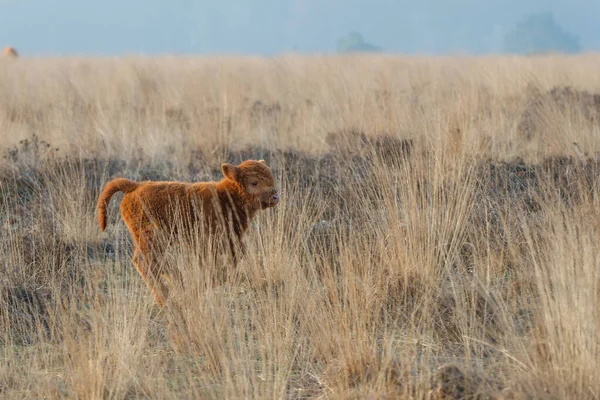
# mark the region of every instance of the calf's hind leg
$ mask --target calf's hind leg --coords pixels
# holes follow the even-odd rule
[[[152,254],[152,252],[142,253],[138,247],[136,247],[134,253],[132,261],[148,288],[150,289],[156,301],[161,308],[164,306],[168,297],[168,289],[161,280],[160,275],[156,273],[153,267],[158,267],[152,264],[156,262],[156,258]]]

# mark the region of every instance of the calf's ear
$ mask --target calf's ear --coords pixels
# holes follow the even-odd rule
[[[237,167],[231,164],[227,163],[223,163],[221,167],[223,175],[227,178],[234,181],[237,181],[238,179],[239,172]]]
[[[266,165],[266,162],[265,161],[261,159],[261,160],[258,161],[258,162]]]

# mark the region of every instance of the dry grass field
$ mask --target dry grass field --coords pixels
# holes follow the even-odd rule
[[[276,58],[25,58],[0,60],[0,397],[8,399],[284,399],[495,398],[596,399],[600,397],[600,157],[600,56],[405,58],[380,55],[315,57],[290,55]],[[118,212],[120,193],[111,201],[107,232],[99,231],[95,207],[100,190],[110,178],[195,181],[221,178],[220,164],[248,159],[266,159],[283,191],[279,206],[260,214],[246,236],[248,254],[237,267],[198,255],[194,247],[172,246],[163,261],[179,267],[187,286],[161,311],[131,263],[132,242]]]

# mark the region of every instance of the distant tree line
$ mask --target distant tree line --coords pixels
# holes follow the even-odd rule
[[[582,50],[579,39],[568,32],[559,25],[551,12],[543,12],[545,13],[531,14],[527,16],[505,35],[504,40],[504,52],[514,54],[520,54],[527,55],[553,52],[560,53],[576,53]],[[382,48],[366,41],[360,33],[353,31],[339,38],[336,43],[337,51],[341,53],[360,52],[376,52],[383,51]]]
[[[337,41],[337,48],[338,52],[342,53],[359,52],[374,52],[381,51],[381,48],[365,41],[363,37],[360,33],[353,31],[344,36],[340,37]]]
[[[552,52],[563,53],[576,53],[582,50],[578,38],[563,29],[556,21],[552,13],[531,14],[523,20],[510,32],[506,36],[504,40],[504,50],[509,53],[524,54],[535,54]]]

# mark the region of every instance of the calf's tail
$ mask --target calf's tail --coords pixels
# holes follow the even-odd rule
[[[101,230],[104,231],[107,224],[107,207],[113,195],[118,192],[130,193],[136,189],[140,184],[125,178],[117,178],[109,181],[100,195],[98,202],[98,218]]]

